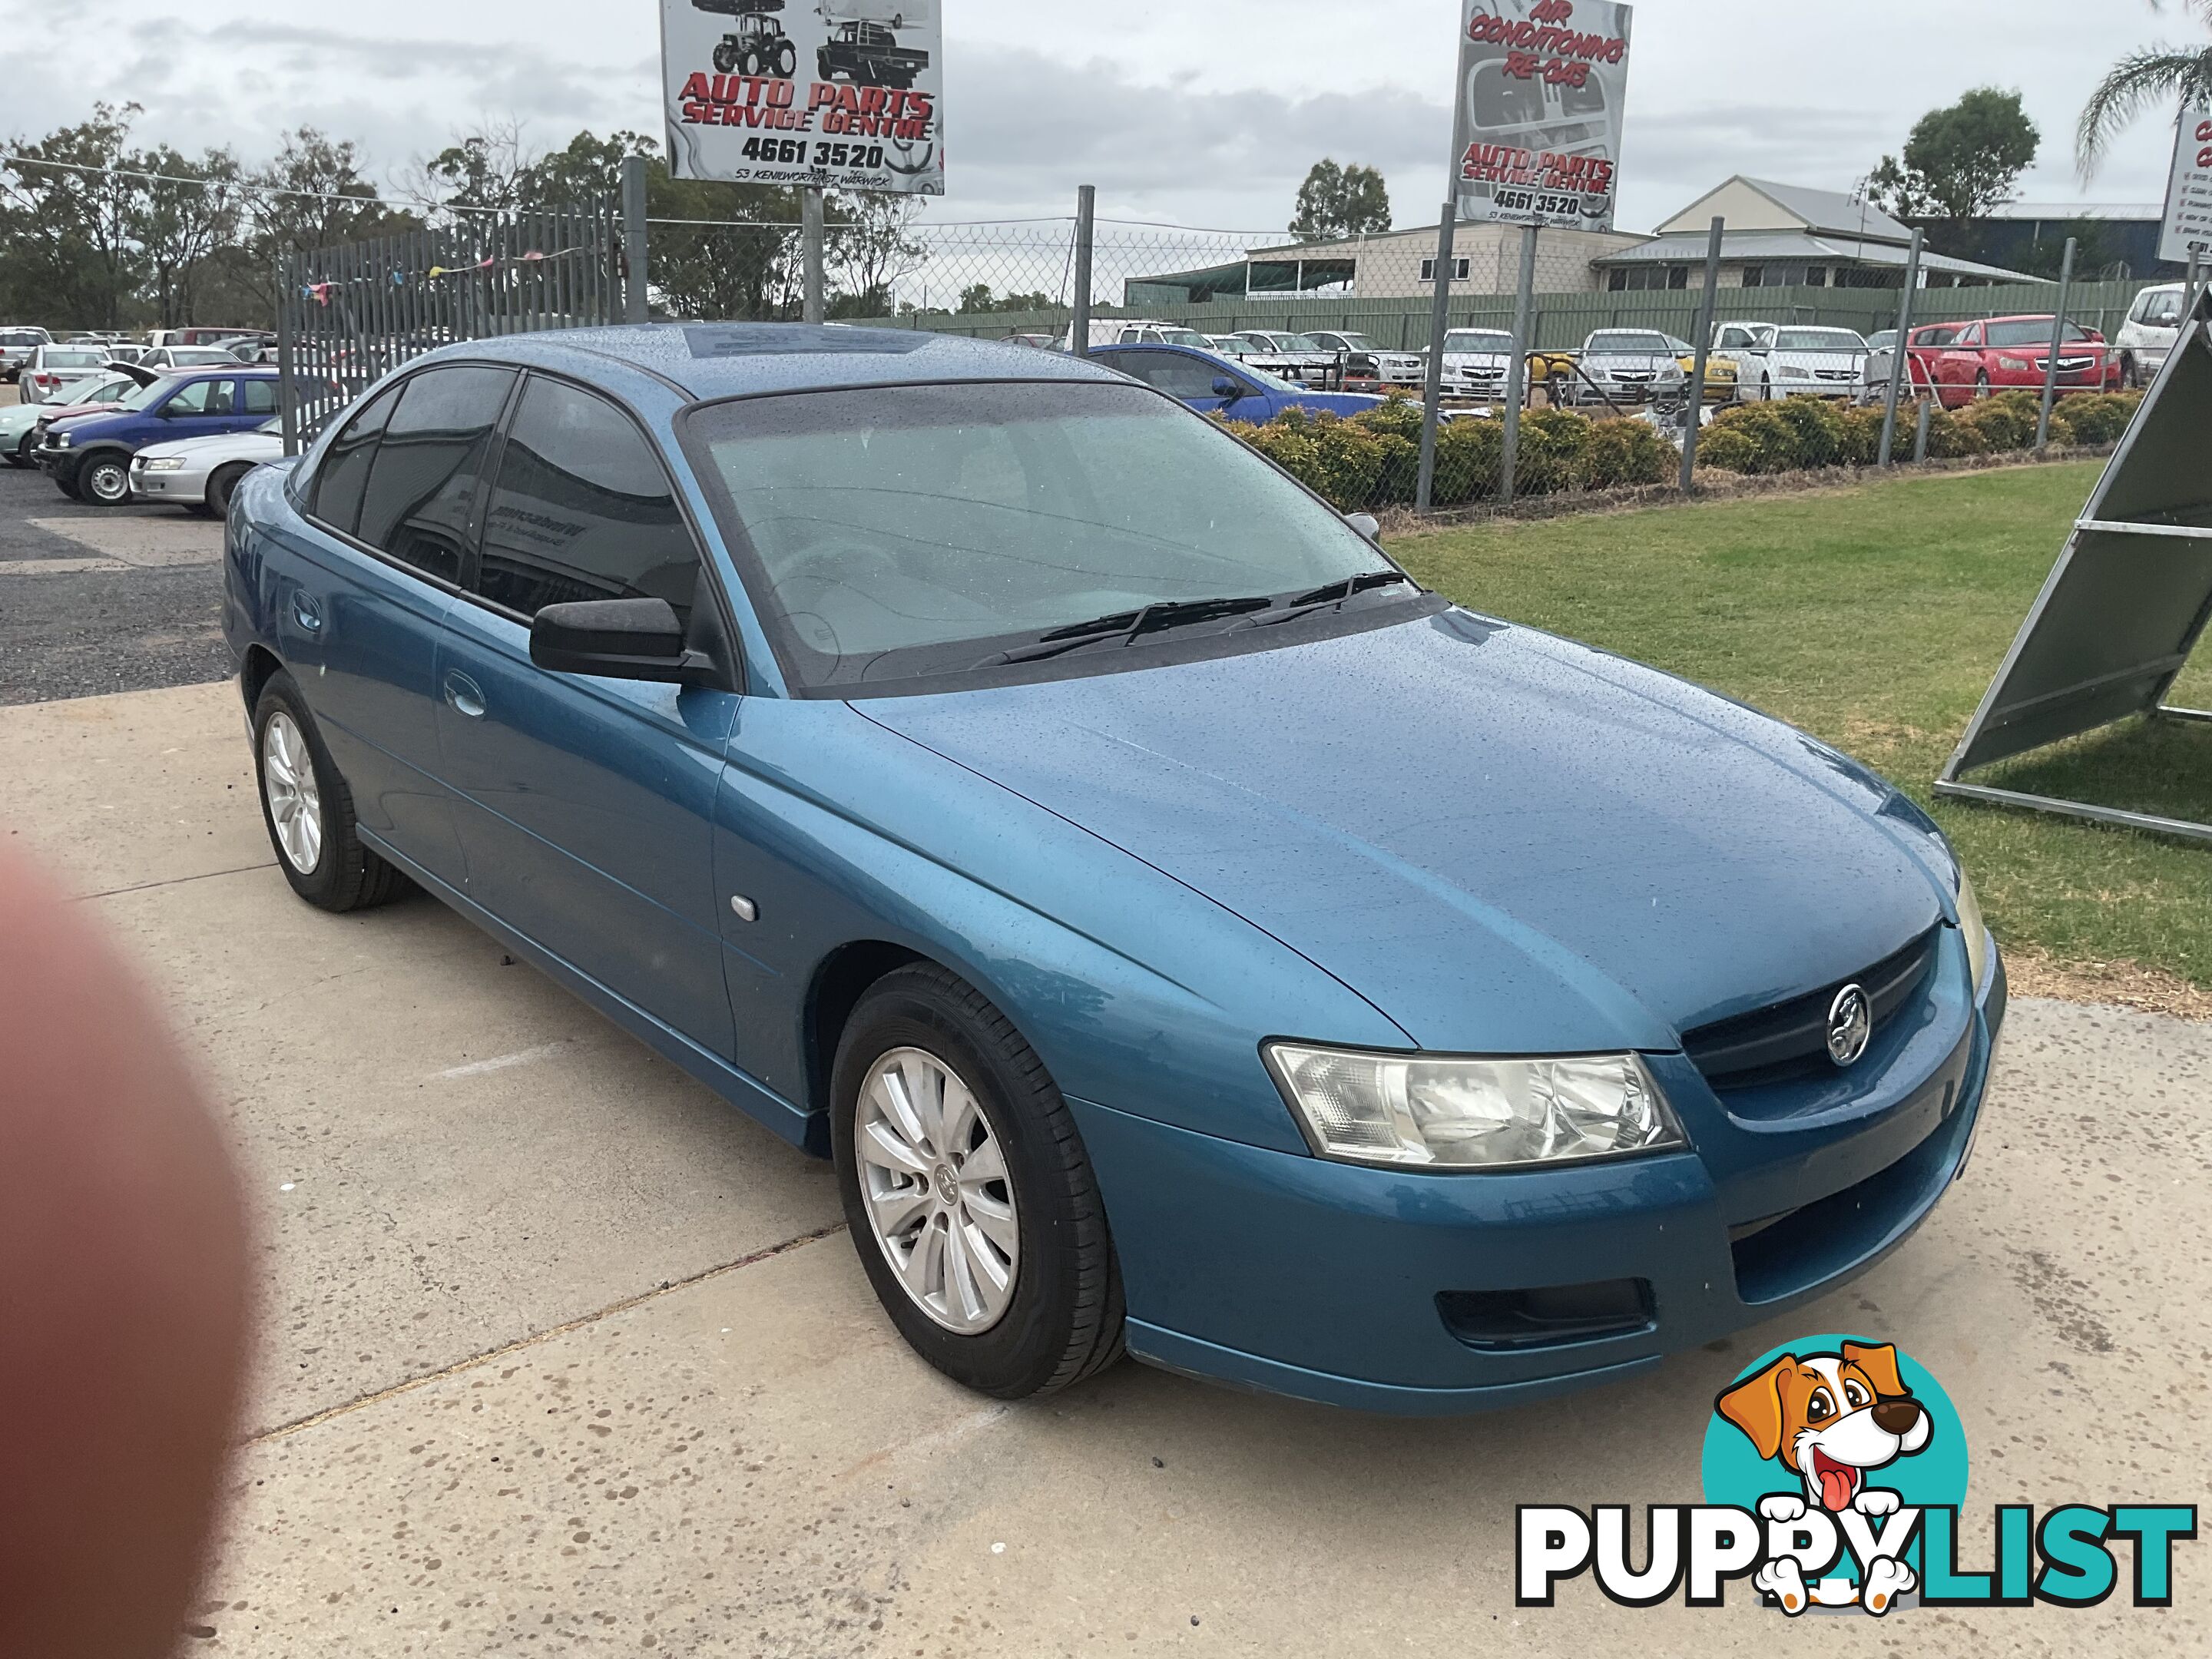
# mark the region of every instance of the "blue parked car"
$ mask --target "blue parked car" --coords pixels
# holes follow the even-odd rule
[[[1620,1378],[1831,1291],[1905,1240],[1967,1162],[2006,1000],[2002,970],[1966,878],[1937,829],[1901,794],[1832,749],[1723,698],[1589,648],[1463,611],[1420,587],[1324,501],[1172,399],[1087,362],[921,332],[722,325],[599,330],[447,347],[388,378],[293,466],[250,474],[228,521],[225,628],[240,669],[268,827],[286,878],[307,902],[346,912],[420,885],[780,1134],[835,1162],[855,1249],[892,1322],[926,1358],[973,1388],[1011,1399],[1070,1385],[1119,1356],[1308,1399],[1395,1413],[1457,1413]]]
[[[1235,422],[1263,424],[1291,408],[1347,416],[1374,407],[1385,400],[1375,395],[1311,391],[1214,352],[1169,345],[1094,348],[1089,358],[1162,391],[1202,414],[1218,414]]]
[[[253,430],[278,413],[278,378],[273,368],[184,371],[155,381],[108,410],[55,422],[35,457],[66,495],[97,506],[120,506],[131,499],[130,462],[140,449],[156,443]]]

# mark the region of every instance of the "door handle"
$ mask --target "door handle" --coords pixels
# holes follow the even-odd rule
[[[296,622],[304,629],[311,633],[319,632],[324,625],[324,619],[315,601],[303,591],[295,591],[293,599],[293,613]]]
[[[445,699],[459,714],[472,720],[483,718],[487,711],[482,690],[465,676],[455,672],[446,675],[444,684]]]

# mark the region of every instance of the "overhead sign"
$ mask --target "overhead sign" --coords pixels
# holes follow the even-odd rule
[[[2166,263],[2186,264],[2192,252],[2212,255],[2212,112],[2201,108],[2185,111],[2180,120],[2166,207],[2160,258]]]
[[[669,164],[676,178],[919,195],[945,194],[941,95],[943,46],[936,0],[660,0]]]
[[[1612,0],[1463,0],[1457,121],[1462,145],[1455,173],[1462,221],[1604,230],[1613,226],[1627,81],[1632,6]]]

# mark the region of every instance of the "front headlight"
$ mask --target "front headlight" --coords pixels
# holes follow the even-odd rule
[[[58,448],[69,448],[72,442],[72,434],[64,432],[50,434],[47,441],[53,447]]]
[[[1810,371],[1803,367],[1793,365],[1783,365],[1780,371],[1783,379],[1804,380],[1812,378]]]
[[[1319,1156],[1348,1163],[1459,1170],[1501,1170],[1627,1155],[1686,1146],[1686,1140],[1639,1057],[1634,1054],[1513,1060],[1379,1054],[1277,1042],[1264,1046],[1266,1060]]]
[[[1987,983],[1992,966],[1988,930],[1973,885],[1961,869],[1957,899],[1959,922],[1966,945],[1974,989],[1978,994]]]
[[[183,458],[155,458],[143,463],[144,470],[150,472],[173,472],[183,470],[185,465]]]

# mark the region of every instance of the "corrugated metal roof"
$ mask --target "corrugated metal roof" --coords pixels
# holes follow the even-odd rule
[[[1910,251],[1885,242],[1832,236],[1822,238],[1796,232],[1746,232],[1724,234],[1722,258],[1725,263],[1807,261],[1887,267],[1903,266]],[[1707,236],[1677,234],[1662,237],[1643,246],[1594,259],[1591,264],[1600,268],[1659,263],[1700,264],[1707,255]],[[2038,282],[2045,280],[2005,269],[1923,252],[1923,268],[1948,275],[1972,276],[2007,282]]]
[[[1870,202],[1856,202],[1846,193],[1746,177],[1742,181],[1766,195],[1806,222],[1811,230],[1832,234],[1865,235],[1909,243],[1911,229]]]

